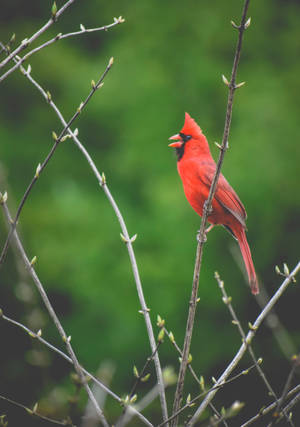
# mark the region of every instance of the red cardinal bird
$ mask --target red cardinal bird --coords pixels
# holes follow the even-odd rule
[[[197,123],[185,112],[185,122],[183,127],[179,134],[172,136],[169,140],[176,140],[168,146],[176,148],[178,172],[182,180],[184,190],[187,200],[195,211],[201,216],[203,212],[203,204],[207,200],[214,175],[216,169],[216,165],[211,155],[208,143],[206,138]],[[253,294],[258,294],[259,290],[255,271],[245,232],[246,227],[245,222],[247,215],[243,205],[236,193],[222,174],[220,174],[212,204],[212,212],[208,217],[208,221],[212,225],[207,229],[209,230],[215,225],[219,224],[224,226],[238,241],[248,275],[251,290]]]

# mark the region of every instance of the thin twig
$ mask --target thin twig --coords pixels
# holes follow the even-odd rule
[[[104,175],[101,176],[96,166],[89,153],[81,143],[74,132],[69,128],[66,130],[86,159],[99,184],[103,190],[113,209],[120,225],[122,233],[122,237],[126,245],[128,252],[136,286],[138,295],[144,318],[152,352],[154,352],[156,344],[153,331],[150,315],[145,300],[141,281],[133,247],[133,242],[134,238],[130,239],[128,231],[123,217],[106,183],[106,179]],[[168,414],[166,401],[165,390],[161,366],[158,353],[156,353],[154,357],[154,363],[156,371],[158,388],[162,411],[163,420],[168,419]],[[60,111],[52,99],[49,101],[46,91],[32,78],[31,74],[27,70],[24,74],[39,91],[55,112],[64,126],[67,125]]]
[[[80,379],[90,399],[93,403],[100,421],[105,426],[103,427],[108,427],[109,425],[92,392],[91,391],[86,378],[75,354],[70,342],[72,337],[66,335],[62,325],[59,320],[52,306],[43,286],[37,275],[33,266],[33,262],[30,262],[26,254],[17,232],[18,231],[14,230],[13,235],[16,241],[17,246],[20,252],[22,258],[38,290],[44,303],[46,308],[58,331],[62,339],[66,346],[68,352],[73,362],[74,368]],[[5,201],[2,195],[0,195],[1,199],[1,204],[3,208],[4,213],[8,223],[12,223],[12,219],[9,211]]]
[[[133,397],[139,384],[140,384],[145,375],[146,370],[149,365],[153,359],[160,346],[162,342],[163,341],[158,341],[158,342],[154,351],[151,355],[152,356],[148,357],[141,371],[142,372],[139,372],[134,384],[129,394],[129,399]]]
[[[227,306],[230,313],[232,317],[234,323],[238,328],[238,329],[243,341],[246,339],[246,335],[236,314],[233,308],[231,301],[231,297],[228,296],[224,286],[224,282],[220,278],[219,274],[216,271],[215,277],[221,290],[223,297],[223,303]],[[255,364],[259,374],[266,386],[271,396],[272,396],[277,400],[276,394],[268,381],[265,376],[258,362],[259,359],[256,357],[251,344],[249,344],[247,348],[253,361]],[[250,326],[251,329],[251,325]]]
[[[46,42],[28,52],[27,54],[20,58],[16,61],[14,66],[13,66],[0,77],[0,83],[25,62],[29,57],[43,49],[48,46],[58,41],[66,38],[80,35],[93,32],[107,30],[119,24],[124,22],[124,20],[121,16],[117,19],[116,17],[113,23],[100,27],[87,29],[83,27],[80,31],[63,34],[59,33],[54,37]]]
[[[234,324],[237,326],[243,341],[246,339],[246,335],[236,314],[231,303],[231,297],[228,296],[224,286],[224,282],[220,278],[219,274],[216,271],[215,275],[215,279],[216,279],[223,296],[223,300],[224,304],[228,307],[230,313],[233,319]],[[263,359],[257,359],[253,349],[251,343],[249,343],[247,348],[252,359],[256,366],[256,368],[270,395],[274,397],[276,401],[279,401],[271,385],[267,379],[265,374],[262,369],[260,365],[259,360]],[[286,415],[287,422],[292,425],[291,419],[290,421]],[[250,330],[253,325],[249,324]]]
[[[176,350],[180,355],[181,359],[182,357],[182,351],[175,340],[173,333],[170,333],[164,325],[164,330],[166,334],[169,338],[171,342]],[[204,384],[198,377],[196,373],[193,368],[191,363],[188,363],[188,368],[191,374],[202,390],[204,390]],[[225,427],[228,427],[227,423],[225,419],[222,419],[222,417],[218,410],[213,406],[215,405],[210,404],[210,406],[212,410],[217,417],[219,421],[222,421]]]
[[[279,317],[274,310],[270,312],[266,319],[266,324],[269,328],[274,336],[281,350],[285,357],[289,360],[296,352],[296,348],[288,333],[288,332],[280,320]],[[261,279],[260,282],[260,290],[259,294],[255,298],[261,310],[267,303],[270,298]],[[246,283],[248,286],[248,280],[245,274],[245,271],[242,267],[241,260],[238,255],[238,251],[236,245],[231,245],[230,248],[233,258],[237,265],[240,269],[243,274]]]
[[[58,354],[71,364],[73,364],[71,357],[70,357],[62,351],[50,343],[42,337],[40,333],[36,333],[27,327],[23,324],[3,314],[2,308],[0,310],[0,318],[13,325],[18,327],[25,331],[28,335],[37,340],[44,345],[54,352]],[[116,394],[112,391],[103,383],[96,377],[88,371],[83,367],[81,366],[83,373],[89,378],[99,387],[106,393],[116,400],[119,404],[123,405],[123,399]],[[138,412],[136,408],[130,405],[126,407],[128,407],[135,415],[139,417],[142,422],[150,427],[153,426],[142,414]]]
[[[250,0],[245,0],[242,14],[241,23],[237,28],[239,32],[238,40],[233,63],[230,83],[227,84],[229,88],[226,115],[225,124],[220,154],[210,189],[209,195],[203,207],[203,214],[198,239],[191,296],[185,336],[182,361],[180,367],[173,407],[173,413],[176,413],[180,406],[182,398],[185,376],[190,349],[191,342],[198,295],[199,281],[204,242],[206,241],[205,230],[206,224],[211,208],[212,201],[215,193],[225,153],[228,147],[228,142],[232,113],[234,94],[237,88],[236,81],[237,70],[240,58],[242,45],[243,35],[246,28],[246,16]],[[173,427],[177,425],[178,420],[176,417],[172,423]]]
[[[27,412],[28,415],[34,416],[38,418],[52,423],[58,425],[67,426],[65,425],[74,426],[72,422],[72,424],[70,424],[70,420],[65,420],[61,421],[50,418],[41,414],[37,412],[37,406],[32,409],[31,409],[26,406],[7,397],[0,395],[0,399],[1,399],[8,402],[13,405],[23,409]],[[0,425],[4,425],[6,424],[2,424]]]
[[[144,381],[144,382],[148,380],[150,374],[145,375],[146,371],[146,370],[153,359],[159,348],[162,342],[162,340],[158,340],[156,347],[153,353],[147,358],[145,363],[141,371],[139,373],[136,367],[135,365],[134,368],[134,374],[136,379],[129,393],[126,397],[125,402],[126,403],[128,402],[133,403],[137,400],[137,396],[136,391],[139,384]],[[116,422],[116,425],[123,425],[124,419],[126,418],[125,415],[126,411],[127,413],[127,408],[125,405],[122,413],[119,418]]]
[[[274,402],[265,408],[263,408],[253,417],[241,425],[241,427],[248,427],[262,417],[266,415],[274,409],[276,408],[277,402]],[[300,384],[299,384],[291,390],[290,391],[287,395],[288,398],[300,391]],[[287,414],[290,408],[291,409],[288,404],[284,409]],[[299,400],[300,396],[300,393],[294,398]],[[292,403],[294,399],[290,402],[291,403]],[[296,400],[295,405],[297,402]]]
[[[63,13],[75,0],[69,0],[55,13],[56,14],[51,16],[51,17],[46,24],[42,27],[28,39],[23,40],[20,45],[3,60],[0,64],[0,69],[4,66],[23,50],[26,48],[52,25],[54,24]]]
[[[298,263],[290,274],[288,275],[279,288],[259,315],[255,321],[251,329],[248,333],[245,339],[240,348],[231,362],[217,381],[217,385],[221,385],[226,379],[237,365],[244,355],[247,349],[259,327],[263,321],[283,294],[287,288],[289,284],[295,280],[294,278],[300,269],[300,261]],[[192,418],[188,425],[189,427],[194,425],[197,420],[201,415],[204,411],[215,395],[218,390],[214,390],[208,394],[199,407]]]
[[[287,413],[292,414],[289,411],[291,410],[293,406],[300,402],[300,393],[299,393],[283,408],[282,412],[285,413]],[[281,415],[278,420],[277,423],[282,417],[282,415]]]
[[[69,121],[65,124],[63,129],[58,137],[54,132],[53,136],[55,141],[51,149],[46,157],[42,163],[38,165],[37,169],[21,200],[17,209],[16,215],[13,221],[12,221],[10,230],[0,256],[0,267],[3,262],[8,249],[9,244],[12,234],[15,229],[22,210],[27,199],[35,184],[43,171],[48,164],[55,152],[59,145],[63,140],[68,129],[74,122],[78,117],[84,109],[96,91],[100,88],[105,77],[111,68],[113,63],[113,58],[111,58],[105,70],[99,79],[97,83],[93,84],[90,92],[84,101],[80,105]],[[50,97],[48,92],[47,95],[48,103],[51,99],[51,95]]]
[[[229,379],[224,381],[222,384],[219,384],[215,383],[215,385],[209,389],[202,392],[192,399],[179,409],[176,413],[171,415],[168,419],[167,421],[171,421],[177,417],[184,411],[189,408],[190,408],[202,397],[207,395],[212,392],[217,391],[227,385],[235,381],[242,376],[249,374],[249,372],[255,368],[254,364],[248,368],[244,370],[243,370]],[[156,427],[161,427],[166,425],[166,422],[164,422],[160,424]],[[187,425],[189,424],[184,424]]]
[[[130,422],[130,421],[135,415],[132,410],[133,408],[139,411],[142,411],[150,405],[159,395],[159,389],[156,383],[155,386],[140,400],[132,406],[127,406],[125,412],[119,419],[116,423],[114,427],[123,427]],[[164,384],[166,388],[176,383],[176,376],[174,371],[172,367],[166,366],[163,370]]]
[[[273,419],[268,425],[268,427],[271,427],[275,421],[275,419],[278,419],[279,415],[281,412],[281,408],[286,399],[288,393],[297,368],[299,367],[299,363],[300,359],[299,356],[295,356],[294,358],[293,356],[293,365],[288,376],[281,395],[277,402],[276,408],[273,415]],[[285,412],[283,414],[288,418]]]

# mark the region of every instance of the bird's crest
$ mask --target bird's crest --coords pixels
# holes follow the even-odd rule
[[[185,116],[185,122],[181,132],[182,133],[186,135],[196,136],[203,133],[202,132],[202,131],[198,124],[195,121],[186,111]]]

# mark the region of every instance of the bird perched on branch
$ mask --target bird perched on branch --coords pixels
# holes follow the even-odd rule
[[[195,121],[188,113],[185,113],[185,122],[183,127],[180,132],[168,139],[175,141],[169,144],[169,146],[175,148],[177,156],[177,169],[182,181],[185,194],[188,201],[194,210],[202,217],[203,211],[203,205],[208,198],[210,189],[216,169],[216,165],[211,155],[207,140],[201,129]],[[246,228],[245,222],[247,217],[245,209],[242,203],[234,190],[229,184],[223,175],[220,173],[212,205],[212,210],[208,216],[208,221],[211,225],[207,229],[208,232],[214,225],[223,225],[234,237],[238,242],[244,261],[252,293],[257,295],[259,291],[257,278],[245,232]]]

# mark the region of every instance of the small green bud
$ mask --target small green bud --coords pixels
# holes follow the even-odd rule
[[[126,238],[121,232],[120,234],[121,239],[124,243],[128,243],[128,239],[126,239]]]
[[[226,77],[224,77],[226,76],[222,74],[222,79],[224,84],[228,86],[229,86],[229,83]]]
[[[5,194],[0,193],[0,204],[2,204],[6,203],[8,196],[7,192],[3,193]]]
[[[141,378],[141,382],[147,382],[149,379],[151,374],[149,373],[147,374],[143,377]]]
[[[39,178],[40,173],[41,169],[41,164],[39,163],[36,169],[35,176],[35,178]]]
[[[284,270],[284,274],[287,276],[289,276],[290,272],[288,267],[286,263],[284,263],[283,266]]]
[[[134,394],[130,399],[130,403],[135,403],[137,399],[137,394]]]
[[[137,234],[135,234],[130,240],[131,244],[132,243],[136,240],[137,236]]]
[[[157,316],[157,326],[160,328],[164,327],[165,323],[165,320],[160,317],[162,316],[158,315]]]
[[[246,29],[251,25],[251,17],[249,17],[244,26],[245,30]]]
[[[137,379],[139,376],[139,375],[137,367],[134,365],[133,370],[134,375]]]
[[[36,265],[37,260],[37,256],[34,256],[30,262],[30,264],[32,267],[35,263]]]
[[[57,13],[57,6],[55,0],[54,2],[51,9],[51,13],[53,18],[55,18],[55,17]]]
[[[202,391],[205,391],[205,381],[203,376],[200,376],[200,387]]]
[[[158,342],[162,342],[164,338],[165,332],[166,331],[162,328],[161,328],[158,335]]]
[[[236,90],[237,89],[243,86],[243,84],[244,86],[246,82],[245,81],[238,84],[235,85]]]
[[[169,334],[169,338],[172,344],[176,343],[175,342],[175,339],[173,334],[170,330]]]

